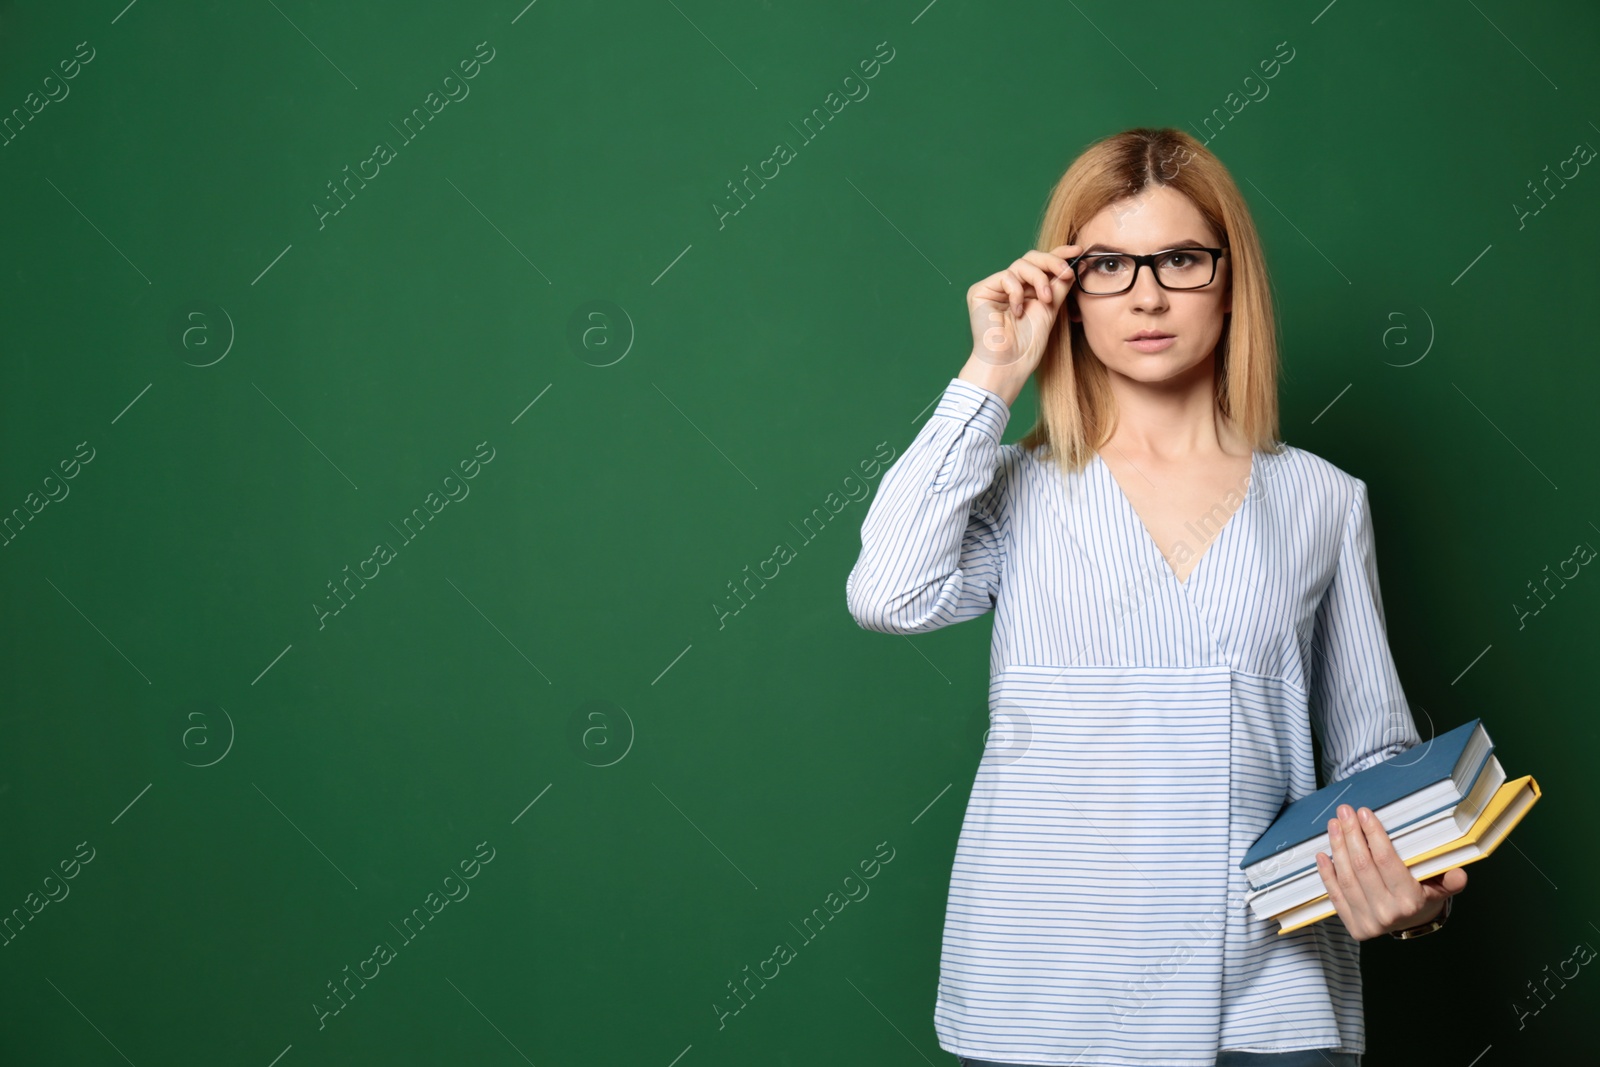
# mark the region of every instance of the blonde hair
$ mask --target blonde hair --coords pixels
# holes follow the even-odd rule
[[[1224,165],[1196,139],[1179,129],[1134,128],[1093,143],[1070,166],[1053,189],[1044,211],[1037,248],[1048,249],[1076,242],[1080,228],[1109,205],[1137,195],[1152,186],[1167,186],[1188,197],[1226,245],[1233,302],[1216,347],[1214,389],[1220,411],[1253,449],[1278,453],[1277,342],[1269,279],[1258,236],[1245,201]],[[1116,409],[1106,369],[1089,346],[1081,322],[1072,322],[1062,307],[1035,373],[1038,391],[1039,419],[1019,443],[1027,450],[1042,449],[1071,474],[1090,462],[1115,429]]]

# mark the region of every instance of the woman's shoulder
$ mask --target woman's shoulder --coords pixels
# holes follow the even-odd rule
[[[1365,494],[1366,482],[1313,452],[1279,441],[1277,451],[1258,450],[1256,468],[1262,486],[1251,485],[1250,493],[1273,501],[1281,511],[1305,513],[1310,512],[1327,514],[1330,519],[1343,520],[1358,497]]]

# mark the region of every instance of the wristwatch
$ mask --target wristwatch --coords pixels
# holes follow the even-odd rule
[[[1453,902],[1453,897],[1447,897],[1442,911],[1433,921],[1411,928],[1390,932],[1393,938],[1402,940],[1411,939],[1432,933],[1443,927],[1450,915]]]

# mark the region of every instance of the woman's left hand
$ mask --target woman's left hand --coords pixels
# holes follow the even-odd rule
[[[1343,804],[1328,825],[1332,856],[1321,852],[1316,855],[1317,866],[1335,910],[1357,942],[1429,922],[1441,913],[1446,899],[1462,891],[1468,881],[1466,871],[1458,867],[1419,882],[1402,861],[1384,829],[1370,809],[1361,808],[1359,814]]]

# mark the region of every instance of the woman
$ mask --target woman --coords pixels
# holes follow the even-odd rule
[[[919,634],[994,610],[989,732],[958,842],[947,905],[935,1023],[941,1045],[969,1064],[1358,1065],[1365,1048],[1358,941],[1431,924],[1467,880],[1460,868],[1419,884],[1368,811],[1330,813],[1331,855],[1316,860],[1338,915],[1284,935],[1246,906],[1241,856],[1284,806],[1317,788],[1313,730],[1320,741],[1323,782],[1337,781],[1420,742],[1386,641],[1366,484],[1315,455],[1277,441],[1275,329],[1262,252],[1244,200],[1220,161],[1181,130],[1134,129],[1091,145],[1058,182],[1045,212],[1039,247],[967,291],[975,349],[907,450],[886,473],[862,526],[862,552],[846,584],[850,612],[864,629]],[[1029,376],[1037,375],[1040,421],[1018,444],[999,443],[1012,406]]]

